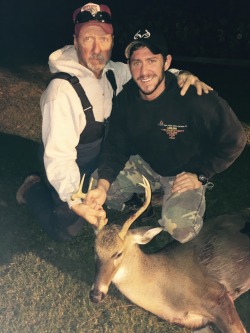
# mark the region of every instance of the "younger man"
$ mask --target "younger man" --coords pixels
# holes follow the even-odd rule
[[[112,192],[112,184],[128,160],[133,160],[133,155],[138,155],[142,158],[135,161],[131,175],[141,181],[141,174],[147,177],[151,184],[159,181],[164,192],[162,211],[162,217],[159,223],[178,241],[184,243],[196,236],[202,227],[202,220],[205,209],[205,189],[212,176],[223,171],[229,167],[241,153],[246,143],[246,136],[241,124],[225,100],[218,96],[216,92],[211,92],[198,97],[192,86],[184,97],[180,97],[180,90],[175,76],[167,71],[170,66],[172,58],[168,51],[164,36],[160,33],[149,29],[137,31],[125,52],[129,62],[132,78],[123,88],[122,92],[118,96],[112,111],[109,131],[104,147],[99,166],[99,179],[97,189],[90,191],[87,197],[86,204],[102,205],[106,199],[108,190]],[[135,192],[144,190],[135,185],[123,190]]]

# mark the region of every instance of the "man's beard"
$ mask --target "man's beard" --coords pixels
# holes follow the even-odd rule
[[[138,86],[141,93],[142,93],[147,96],[148,96],[154,93],[160,85],[165,79],[165,73],[166,72],[162,71],[162,75],[158,82],[157,82],[155,86],[152,90],[148,91],[141,90],[143,89],[139,86]]]
[[[88,59],[87,64],[88,68],[92,71],[94,72],[99,71],[99,72],[102,71],[105,66],[105,60],[103,56],[101,55],[94,55],[96,56],[92,56]],[[97,64],[94,64],[90,61],[92,60],[96,60],[98,61]]]

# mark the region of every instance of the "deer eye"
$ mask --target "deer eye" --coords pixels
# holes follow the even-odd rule
[[[119,252],[115,253],[112,257],[115,259],[118,259],[122,254],[124,252]]]

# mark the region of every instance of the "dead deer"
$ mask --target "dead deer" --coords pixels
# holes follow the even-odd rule
[[[96,271],[95,280],[90,295],[91,300],[96,303],[101,302],[107,293],[111,282],[130,300],[134,303],[159,317],[172,323],[204,333],[212,332],[208,324],[213,324],[223,333],[246,333],[235,307],[234,300],[250,289],[250,240],[248,234],[250,229],[245,216],[239,214],[219,216],[206,222],[199,235],[190,242],[183,244],[173,241],[168,244],[156,253],[147,254],[142,251],[138,244],[146,244],[163,230],[159,228],[143,227],[128,230],[132,224],[146,209],[151,199],[151,190],[147,179],[143,177],[142,185],[145,189],[146,199],[143,206],[125,222],[122,228],[117,225],[107,225],[98,229],[95,242],[96,260]],[[82,183],[79,190],[72,198],[85,198],[86,194],[81,192]]]
[[[144,178],[141,185],[145,187],[146,199],[144,205],[132,216],[125,222],[122,228],[117,225],[107,225],[97,232],[95,243],[96,259],[96,274],[90,297],[93,302],[98,303],[103,300],[108,291],[111,281],[132,302],[161,318],[175,324],[202,332],[211,332],[209,324],[213,323],[222,333],[247,333],[239,317],[234,304],[235,299],[250,289],[250,237],[244,233],[244,227],[247,234],[246,222],[243,216],[237,215],[224,215],[207,221],[199,235],[190,242],[183,244],[173,241],[168,244],[157,253],[145,254],[137,244],[145,244],[162,231],[162,228],[141,227],[136,229],[129,229],[132,224],[146,209],[151,199],[151,191],[148,181]]]

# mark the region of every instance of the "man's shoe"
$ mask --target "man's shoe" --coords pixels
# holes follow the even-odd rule
[[[125,202],[124,211],[137,211],[143,204],[146,196],[138,194],[134,193],[131,199]]]
[[[153,218],[155,215],[154,209],[153,208],[151,204],[150,204],[141,216],[138,217],[143,221],[141,222],[146,222]]]
[[[145,200],[145,195],[143,194],[138,194],[134,193],[132,197],[129,201],[125,202],[125,211],[134,212],[135,212],[141,208]],[[143,222],[152,219],[155,215],[155,213],[151,203],[150,203],[146,210],[139,217]]]
[[[143,204],[145,200],[145,194],[138,194],[134,193],[131,199],[126,202],[125,203],[124,210],[128,209],[131,210],[138,210]],[[157,191],[152,193],[151,202],[152,207],[161,207],[163,203],[164,193],[163,191]]]
[[[37,175],[36,174],[32,174],[27,177],[26,178],[22,184],[19,188],[16,193],[16,199],[19,204],[24,204],[26,203],[25,196],[26,192],[36,183],[41,181],[41,178]]]
[[[151,203],[153,207],[161,207],[163,204],[164,192],[162,191],[155,191],[157,192],[153,192],[152,195]]]

